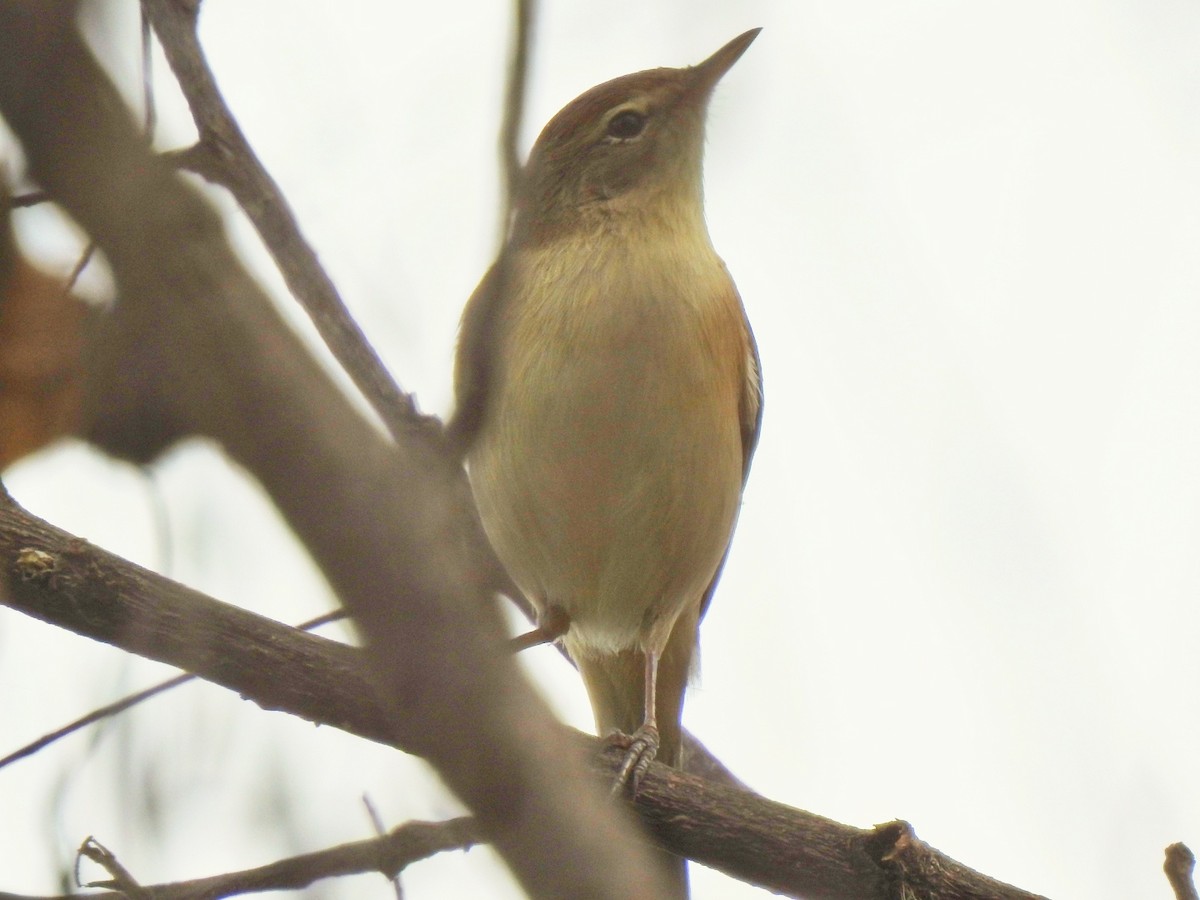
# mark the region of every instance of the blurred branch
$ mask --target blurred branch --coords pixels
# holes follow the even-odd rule
[[[1163,868],[1177,900],[1200,900],[1193,879],[1195,856],[1188,846],[1182,843],[1174,843],[1166,848]]]
[[[7,186],[0,182],[0,469],[76,429],[82,400],[84,333],[98,314],[83,301],[69,294],[70,284],[45,273],[28,262],[18,248],[12,226]]]
[[[520,130],[523,123],[537,5],[536,0],[515,0],[515,27],[507,74],[504,112],[499,141],[502,183],[500,234],[501,242],[505,240],[514,200],[518,191],[522,170],[522,165],[519,144]]]
[[[14,196],[9,201],[10,208],[26,208],[50,201],[50,196],[44,191],[34,191],[28,193]]]

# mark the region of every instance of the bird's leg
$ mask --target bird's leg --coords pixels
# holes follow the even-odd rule
[[[537,626],[530,631],[510,639],[509,645],[513,653],[518,653],[535,646],[554,642],[566,634],[570,625],[570,620],[562,606],[552,605],[547,607],[544,613],[540,615]]]
[[[659,747],[659,735],[656,718],[656,692],[658,664],[660,655],[658,651],[645,651],[645,658],[643,723],[630,738],[623,764],[612,789],[614,795],[628,784],[635,795],[640,781],[657,755]]]

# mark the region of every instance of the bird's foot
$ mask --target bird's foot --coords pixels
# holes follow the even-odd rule
[[[610,790],[610,795],[615,796],[627,787],[633,796],[636,796],[638,786],[657,754],[660,743],[658,730],[654,725],[647,723],[638,728],[632,736],[617,732],[610,734],[606,741],[625,750],[625,755],[622,765]]]

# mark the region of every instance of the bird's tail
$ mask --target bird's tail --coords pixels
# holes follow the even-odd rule
[[[614,654],[580,654],[576,660],[591,701],[599,735],[604,735],[616,730],[631,736],[644,723],[644,681],[645,655],[640,651],[630,650]],[[699,607],[683,614],[677,622],[659,662],[656,689],[656,718],[660,742],[656,760],[675,768],[681,768],[681,715],[684,692],[690,675],[696,643]],[[686,859],[660,849],[656,853],[673,887],[671,898],[687,898],[689,894]]]

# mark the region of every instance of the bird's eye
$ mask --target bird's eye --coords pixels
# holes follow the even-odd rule
[[[633,110],[626,110],[614,116],[609,122],[607,128],[607,136],[617,140],[630,140],[641,134],[645,127],[646,121],[646,116]]]

